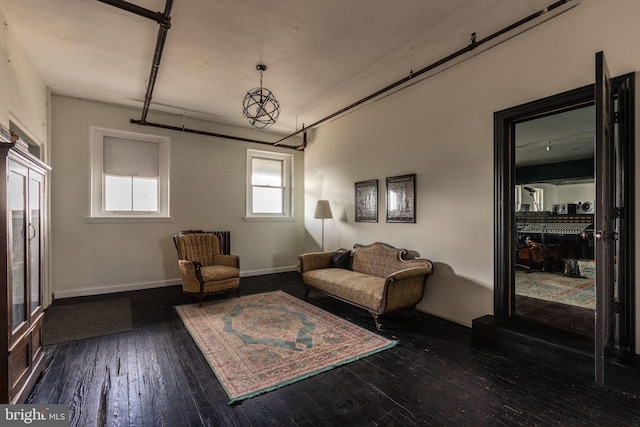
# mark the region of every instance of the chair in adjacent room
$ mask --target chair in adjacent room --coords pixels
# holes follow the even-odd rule
[[[223,253],[221,237],[219,232],[198,231],[184,231],[172,236],[177,250],[182,278],[182,286],[185,297],[193,295],[197,297],[201,306],[204,296],[227,292],[235,290],[240,297],[240,280],[239,257]]]

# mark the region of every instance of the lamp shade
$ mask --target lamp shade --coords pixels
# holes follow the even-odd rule
[[[314,218],[319,219],[324,219],[333,218],[332,213],[329,202],[328,200],[318,200],[315,210],[314,214]]]

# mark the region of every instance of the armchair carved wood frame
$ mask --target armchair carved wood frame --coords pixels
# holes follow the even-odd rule
[[[201,306],[205,296],[227,292],[235,290],[240,297],[240,279],[239,260],[238,256],[223,253],[221,239],[219,233],[199,230],[181,231],[172,237],[178,253],[178,261],[182,277],[182,286],[185,299],[192,295],[197,297]]]

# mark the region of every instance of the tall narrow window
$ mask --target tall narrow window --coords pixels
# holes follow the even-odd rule
[[[515,194],[514,203],[516,211],[521,211],[522,209],[522,189],[520,185],[516,185],[514,186],[515,190]]]
[[[533,197],[534,205],[534,210],[537,211],[543,211],[544,209],[544,189],[540,188],[532,188],[536,191],[535,192],[532,197]]]
[[[139,134],[135,134],[92,128],[92,217],[168,217],[168,138]]]
[[[291,174],[292,155],[252,150],[248,150],[247,163],[247,207],[246,218],[291,218]]]

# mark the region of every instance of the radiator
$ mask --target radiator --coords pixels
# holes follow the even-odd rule
[[[230,247],[230,231],[213,231],[212,233],[219,236],[221,243],[221,248],[222,254],[229,255],[231,254]]]

